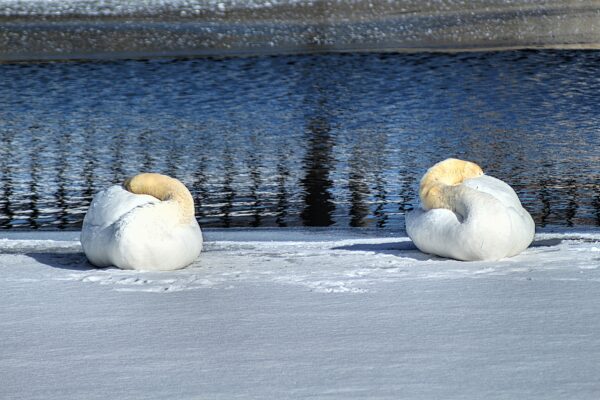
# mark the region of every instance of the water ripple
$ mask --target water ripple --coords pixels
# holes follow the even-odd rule
[[[512,184],[539,225],[600,225],[600,119],[600,79],[596,76],[600,53],[581,51],[520,51],[514,52],[454,54],[343,54],[241,58],[15,64],[0,64],[0,227],[14,229],[78,229],[94,192],[141,171],[157,171],[178,177],[191,189],[196,201],[197,216],[203,226],[372,226],[402,230],[405,212],[415,206],[418,179],[430,164],[452,155],[479,162],[485,171]]]

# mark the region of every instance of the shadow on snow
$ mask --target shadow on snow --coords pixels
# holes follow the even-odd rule
[[[368,252],[393,255],[405,258],[411,258],[419,261],[434,260],[442,260],[446,258],[420,252],[412,241],[402,241],[404,242],[382,243],[377,243],[373,244],[369,243],[363,243],[336,247],[332,250],[342,250]],[[563,239],[541,239],[533,242],[529,247],[551,247],[559,245]]]
[[[80,252],[52,252],[46,251],[44,252],[33,252],[25,253],[25,255],[34,259],[38,262],[49,266],[55,268],[80,271],[97,269],[96,267],[89,263],[84,253]]]

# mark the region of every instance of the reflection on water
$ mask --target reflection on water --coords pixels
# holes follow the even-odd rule
[[[304,166],[303,168],[304,176],[299,183],[304,190],[304,207],[300,216],[306,226],[328,226],[333,224],[332,214],[335,209],[335,205],[332,198],[331,190],[333,186],[333,182],[329,176],[330,172],[333,168],[332,151],[334,144],[330,133],[331,129],[326,119],[311,119],[308,124],[308,130],[310,135],[307,139],[307,151],[304,160]]]
[[[421,55],[377,54],[288,56],[229,59],[206,59],[0,65],[0,228],[77,229],[94,193],[139,171],[156,171],[179,177],[195,196],[197,216],[202,226],[368,226],[402,230],[404,213],[415,205],[418,180],[428,166],[450,155],[478,162],[488,173],[511,183],[539,225],[600,226],[600,81],[597,74],[600,53],[568,51],[528,52]]]

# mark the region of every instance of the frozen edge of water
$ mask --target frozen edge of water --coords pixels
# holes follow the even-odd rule
[[[180,271],[160,272],[123,271],[115,268],[99,269],[92,267],[83,255],[78,239],[79,232],[3,232],[0,236],[0,266],[5,280],[29,282],[45,279],[107,285],[116,291],[149,292],[177,292],[202,289],[232,289],[245,284],[257,285],[270,284],[290,285],[320,293],[364,293],[377,290],[380,284],[409,280],[482,278],[527,280],[538,279],[600,282],[600,231],[594,229],[538,232],[533,245],[519,256],[492,262],[463,262],[445,259],[421,253],[404,234],[366,230],[289,229],[242,229],[230,230],[216,229],[205,232],[206,244],[201,257],[189,267]]]

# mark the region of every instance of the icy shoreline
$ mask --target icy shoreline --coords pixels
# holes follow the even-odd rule
[[[363,293],[382,282],[393,282],[405,280],[475,278],[489,276],[505,276],[509,279],[524,280],[539,276],[545,279],[560,280],[586,280],[600,278],[587,274],[584,278],[572,276],[574,272],[595,271],[600,265],[600,233],[594,230],[538,233],[532,246],[519,256],[494,262],[463,262],[445,259],[421,253],[405,235],[365,230],[323,230],[285,229],[223,230],[215,229],[205,233],[206,241],[202,256],[191,266],[181,271],[156,273],[93,268],[82,253],[77,232],[7,232],[0,235],[0,264],[9,269],[12,262],[31,267],[44,265],[73,272],[59,279],[108,284],[118,290],[161,292],[211,288],[231,288],[240,283],[280,283],[298,285],[313,291],[330,293],[343,292]],[[54,278],[52,269],[47,269],[48,278]]]
[[[538,233],[534,246],[518,257],[501,261],[463,263],[420,254],[406,237],[367,231],[341,231],[286,229],[254,230],[211,230],[206,233],[207,247],[198,262],[186,270],[164,273],[148,273],[91,268],[80,251],[76,232],[4,232],[0,234],[0,289],[2,304],[0,319],[3,345],[0,351],[1,398],[31,399],[122,398],[356,398],[529,398],[594,398],[600,391],[597,377],[600,372],[600,309],[600,234],[599,230]]]

